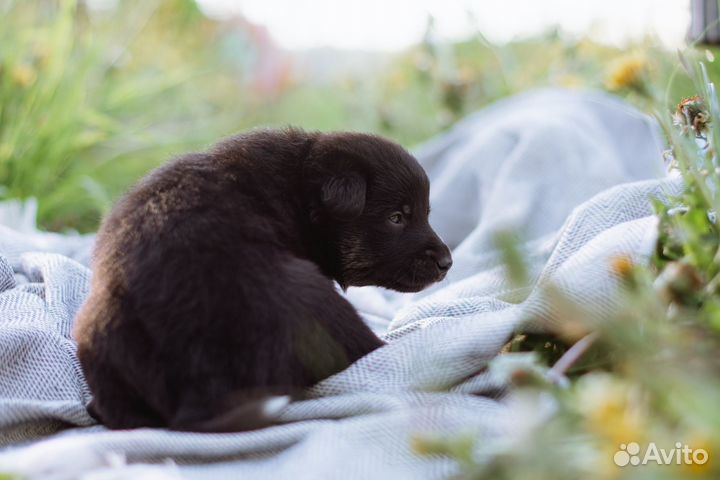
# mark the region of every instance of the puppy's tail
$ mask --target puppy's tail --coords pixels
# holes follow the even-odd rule
[[[291,395],[281,395],[252,400],[245,400],[209,419],[188,421],[187,419],[174,421],[171,426],[172,430],[221,433],[246,431],[259,429],[282,423],[278,419],[279,414],[292,400]]]

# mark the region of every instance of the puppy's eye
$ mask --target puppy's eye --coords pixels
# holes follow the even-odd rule
[[[388,217],[388,220],[392,223],[397,224],[401,224],[403,219],[402,213],[398,212],[394,213]]]

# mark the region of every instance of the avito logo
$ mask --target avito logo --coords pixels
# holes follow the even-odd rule
[[[675,448],[667,450],[658,447],[654,442],[650,442],[643,454],[639,444],[635,442],[631,442],[627,444],[621,444],[619,449],[614,455],[613,460],[615,464],[621,467],[629,465],[633,466],[646,465],[649,463],[655,463],[659,465],[682,464],[690,465],[694,464],[701,465],[705,464],[709,459],[709,455],[707,451],[701,448],[697,449],[693,449],[676,441]]]

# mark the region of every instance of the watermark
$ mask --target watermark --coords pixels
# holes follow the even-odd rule
[[[700,448],[694,449],[679,442],[675,443],[674,448],[668,449],[659,448],[654,442],[650,442],[643,452],[639,443],[633,442],[625,444],[621,444],[619,450],[614,454],[613,461],[618,467],[645,465],[652,463],[659,465],[702,465],[708,462],[709,458],[708,452],[704,449]]]

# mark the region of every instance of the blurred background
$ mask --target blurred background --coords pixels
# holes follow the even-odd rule
[[[375,132],[392,138],[410,148],[450,127],[455,121],[495,100],[535,87],[593,88],[614,91],[649,112],[655,107],[649,98],[676,98],[693,93],[689,83],[673,77],[678,65],[676,50],[686,43],[691,20],[690,1],[614,0],[559,1],[419,0],[41,0],[0,0],[0,199],[37,204],[39,226],[53,231],[92,231],[118,195],[141,176],[176,153],[203,148],[222,137],[253,127],[294,125],[309,129],[342,129]]]
[[[17,229],[42,230],[92,232],[117,198],[142,176],[177,153],[203,149],[225,136],[255,127],[295,125],[307,129],[360,130],[384,135],[412,148],[452,127],[457,121],[499,99],[535,88],[593,89],[612,93],[659,120],[668,141],[666,164],[681,172],[687,187],[682,195],[653,203],[659,218],[659,238],[652,266],[645,269],[628,256],[613,257],[611,268],[624,285],[621,311],[596,324],[594,314],[552,285],[552,275],[543,289],[557,316],[547,323],[548,333],[518,331],[502,352],[535,352],[511,378],[539,394],[524,402],[533,413],[558,409],[553,419],[513,450],[496,455],[487,469],[471,452],[486,439],[467,437],[413,442],[417,454],[454,456],[468,479],[488,478],[719,479],[720,462],[663,469],[618,469],[608,461],[622,439],[651,439],[664,446],[680,441],[715,454],[720,451],[720,229],[717,219],[720,208],[720,124],[720,106],[715,87],[720,79],[719,0],[0,0],[0,223]],[[498,244],[512,278],[525,276],[524,253],[507,234]],[[564,363],[573,385],[557,389],[541,372],[569,353],[576,358]],[[502,301],[518,301],[531,290],[524,286],[499,294]]]

